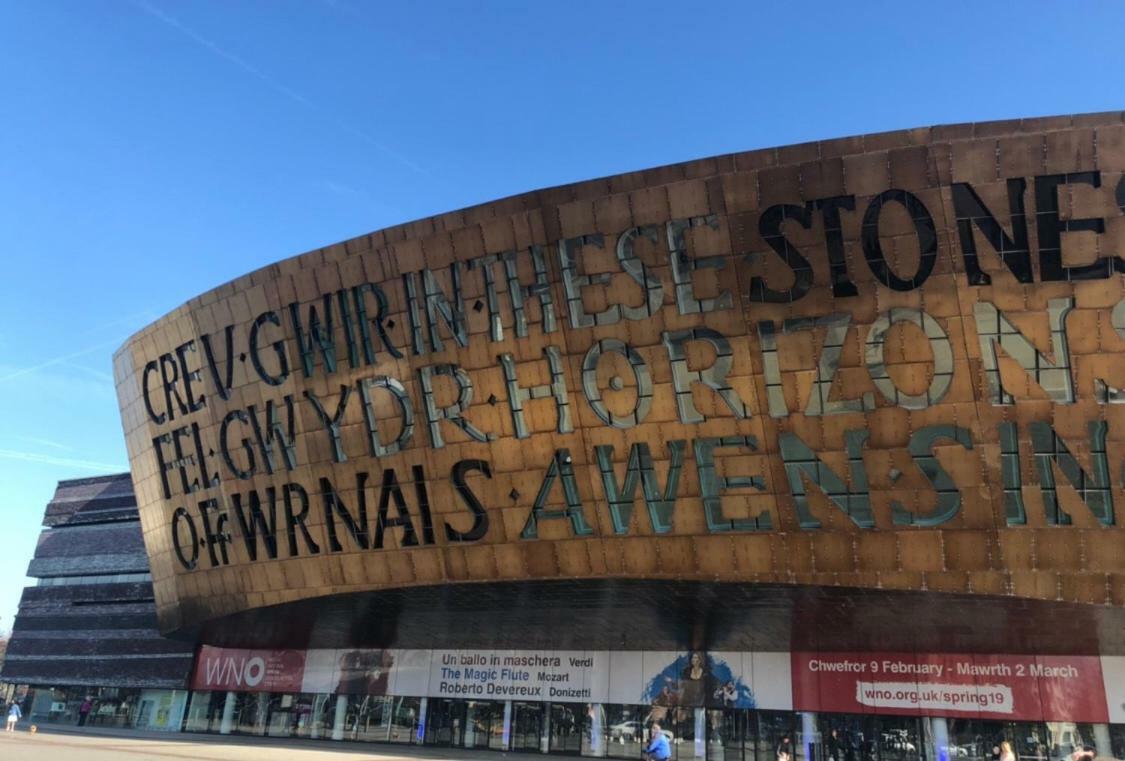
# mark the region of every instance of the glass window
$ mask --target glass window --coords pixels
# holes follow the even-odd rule
[[[1059,732],[1055,738],[1057,742],[1056,751],[1051,751],[1045,744],[1047,736],[1044,725],[1033,722],[1004,722],[968,719],[951,719],[946,719],[948,731],[949,755],[951,761],[999,761],[1002,743],[1006,741],[1012,744],[1013,751],[1021,761],[1042,758],[1045,752],[1051,753],[1051,757],[1057,759],[1068,756],[1077,740],[1075,732]],[[1058,748],[1071,747],[1063,756],[1056,755]],[[1074,723],[1056,726],[1075,727]]]
[[[1047,756],[1052,761],[1066,761],[1072,753],[1088,748],[1094,749],[1098,756],[1106,755],[1110,752],[1111,748],[1098,748],[1098,739],[1095,735],[1095,728],[1093,724],[1085,723],[1061,722],[1046,722],[1047,746]],[[1101,745],[1105,745],[1105,736]]]
[[[578,703],[549,703],[550,724],[550,732],[548,748],[549,752],[553,752],[577,755],[581,753],[583,736],[586,730],[587,716],[586,705]]]
[[[865,761],[878,758],[878,746],[875,729],[876,717],[872,715],[846,714],[823,714],[818,717],[821,750],[827,761]]]
[[[312,737],[314,701],[317,696],[307,693],[293,693],[279,694],[270,694],[268,705],[267,734],[274,737]]]
[[[493,750],[507,751],[510,744],[511,728],[511,702],[495,702],[493,712],[492,728],[489,748]],[[505,727],[506,719],[509,726]]]
[[[268,713],[270,695],[266,693],[236,693],[236,697],[233,720],[234,731],[242,734],[259,735],[264,735],[266,731],[266,721]]]
[[[291,736],[303,738],[311,737],[313,721],[313,712],[315,695],[308,693],[300,693],[295,696],[294,704],[291,708]]]
[[[695,758],[696,709],[692,707],[655,705],[643,708],[646,712],[641,722],[642,734],[639,740],[642,748],[647,747],[651,739],[652,724],[658,723],[663,734],[668,738],[673,760]]]
[[[444,746],[461,746],[464,742],[465,719],[467,706],[466,701],[453,699],[430,698],[428,702],[427,713],[425,725],[425,744]]]
[[[348,695],[344,726],[346,739],[361,741],[388,741],[390,732],[390,714],[386,707],[390,698],[382,696],[358,695]]]
[[[727,761],[755,761],[756,736],[758,728],[756,714],[750,710],[729,709],[709,710],[707,715],[709,734],[707,748],[707,757]]]
[[[800,713],[785,711],[757,711],[758,722],[757,749],[757,761],[795,761],[804,755],[804,749],[799,741],[800,721]]]
[[[222,691],[197,691],[192,693],[190,703],[184,725],[184,731],[193,732],[219,732],[227,693]]]
[[[504,703],[495,701],[468,701],[467,706],[467,714],[464,737],[464,746],[468,748],[499,748],[503,735]]]
[[[1125,759],[1125,725],[1110,725],[1108,729],[1110,736],[1111,748],[1113,757],[1117,759]]]
[[[604,706],[600,704],[584,704],[585,716],[585,726],[582,738],[581,755],[586,756],[605,756],[607,737]]]
[[[417,741],[415,737],[418,727],[421,699],[414,697],[385,698],[388,712],[389,741],[400,743],[412,743]]]
[[[308,723],[308,732],[307,736],[313,739],[324,739],[332,737],[336,705],[336,695],[320,693],[311,696],[311,705]]]
[[[540,738],[543,716],[543,704],[537,703],[513,702],[512,714],[511,747],[512,751],[522,751],[537,752],[541,751]]]
[[[907,716],[880,716],[875,721],[875,736],[879,761],[919,761],[925,757],[925,751],[920,719]]]
[[[634,759],[639,758],[645,735],[645,718],[649,709],[644,706],[613,704],[604,705],[607,743],[607,753],[608,757]]]
[[[78,692],[76,689],[57,688],[35,690],[35,695],[30,714],[31,722],[56,723],[77,723],[77,709],[82,701],[76,697]]]

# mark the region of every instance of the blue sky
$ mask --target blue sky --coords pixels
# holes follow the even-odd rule
[[[652,2],[390,3],[332,0],[258,2],[0,1],[0,516],[0,629],[11,625],[46,503],[58,480],[125,470],[126,459],[110,374],[112,352],[132,332],[198,293],[271,261],[396,223],[540,187],[726,152],[860,133],[941,123],[1118,109],[1125,107],[1120,49],[1125,10],[1121,3],[656,3]]]

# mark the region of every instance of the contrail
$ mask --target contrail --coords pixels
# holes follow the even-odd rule
[[[57,457],[53,456],[15,450],[0,449],[0,458],[34,463],[76,468],[98,472],[110,473],[127,471],[128,467],[118,464],[110,464],[78,459]]]
[[[113,385],[115,381],[112,374],[69,361],[64,363],[66,367],[72,368],[83,372],[90,376],[99,380]]]
[[[64,451],[73,451],[72,447],[63,444],[49,439],[38,438],[19,435],[13,437],[18,440],[37,445],[46,446]]]
[[[34,373],[45,368],[69,362],[70,360],[87,355],[108,347],[120,344],[125,338],[116,338],[116,339],[98,344],[69,354],[53,358],[32,366],[16,369],[4,375],[0,375],[0,383],[12,380],[19,377]]]
[[[174,17],[154,7],[143,0],[133,0],[134,5],[169,26],[175,29],[218,56],[235,65],[279,93],[322,115],[328,113],[303,95],[263,72],[242,58],[225,50],[185,25]],[[433,177],[431,172],[385,144],[379,141],[360,129],[337,117],[331,115],[327,116],[340,128],[358,137],[416,172]]]

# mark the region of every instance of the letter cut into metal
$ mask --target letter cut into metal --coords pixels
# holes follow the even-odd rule
[[[340,394],[334,414],[329,415],[322,403],[311,390],[307,389],[304,392],[305,397],[310,401],[328,436],[333,449],[334,462],[345,463],[347,459],[342,442],[341,426],[351,391],[351,387],[346,385],[340,385]]]
[[[289,312],[301,360],[304,377],[309,379],[314,374],[316,361],[315,354],[316,350],[320,351],[326,374],[336,373],[337,366],[332,299],[332,294],[324,294],[322,300],[323,324],[315,303],[307,305],[308,320],[307,331],[301,316],[300,303],[296,302],[289,304]]]
[[[582,384],[584,393],[592,409],[601,421],[613,427],[621,429],[630,429],[642,423],[651,410],[653,398],[653,383],[647,364],[636,350],[618,339],[601,339],[593,343],[583,359],[582,372]],[[607,352],[618,354],[627,361],[634,377],[637,397],[633,410],[625,415],[617,415],[608,408],[604,402],[597,381],[597,369],[600,358]]]
[[[376,376],[362,379],[356,383],[359,389],[365,422],[368,433],[371,456],[382,457],[398,453],[408,444],[412,437],[414,426],[414,415],[410,398],[403,384],[396,379],[385,376]],[[378,429],[378,422],[372,396],[373,389],[386,389],[395,401],[399,410],[401,421],[401,429],[397,438],[388,444],[383,444]]]
[[[283,399],[286,411],[286,426],[282,425],[275,403],[271,400],[266,401],[264,413],[265,425],[263,426],[254,405],[248,405],[247,410],[266,472],[272,474],[277,468],[274,446],[275,439],[280,446],[286,469],[291,471],[297,468],[296,445],[296,414],[292,395],[287,394]]]
[[[178,559],[186,571],[196,570],[199,556],[200,542],[195,522],[183,506],[176,508],[173,514],[171,529],[172,537],[172,544]],[[181,535],[181,528],[186,525],[190,538],[185,542]],[[188,554],[184,555],[186,547]]]
[[[1004,389],[999,367],[997,347],[1018,363],[1056,404],[1073,404],[1075,399],[1066,329],[1066,317],[1074,306],[1074,298],[1067,297],[1048,300],[1048,315],[1054,359],[1044,356],[991,302],[983,301],[974,303],[974,320],[979,340],[983,366],[990,403],[994,405],[1011,405],[1016,400]]]
[[[1012,178],[1007,180],[1007,190],[1012,236],[1008,235],[969,183],[953,183],[952,196],[968,285],[991,285],[991,276],[980,267],[973,227],[978,229],[1017,280],[1022,283],[1030,283],[1034,281],[1024,202],[1026,182],[1023,178]]]
[[[359,332],[359,338],[362,345],[366,364],[373,365],[377,363],[377,356],[370,330],[370,325],[374,325],[380,341],[388,353],[395,358],[401,358],[405,355],[392,343],[388,333],[388,320],[386,315],[389,310],[388,300],[382,289],[376,284],[368,282],[355,286],[351,289]],[[365,294],[369,294],[375,299],[376,309],[373,317],[368,317]]]
[[[243,495],[237,492],[230,497],[235,516],[250,562],[258,560],[258,537],[261,536],[268,559],[278,559],[277,538],[277,498],[276,487],[270,486],[265,488],[268,517],[262,507],[262,500],[258,491],[252,489],[246,494],[247,504],[243,506]]]
[[[1067,445],[1047,422],[1035,421],[1030,423],[1031,440],[1040,482],[1040,487],[1047,523],[1054,525],[1070,525],[1072,519],[1060,506],[1057,493],[1057,485],[1052,465],[1057,466],[1098,521],[1107,526],[1114,525],[1114,510],[1106,444],[1108,424],[1103,420],[1089,422],[1089,454],[1092,470],[1088,473],[1083,469]]]
[[[825,463],[793,432],[782,432],[779,439],[780,451],[802,529],[819,529],[822,523],[811,513],[805,486],[805,478],[818,486],[832,504],[836,506],[860,528],[873,528],[875,524],[871,506],[868,482],[863,460],[863,448],[871,432],[866,429],[851,429],[844,432],[851,486]]]
[[[908,448],[915,464],[931,484],[937,495],[934,507],[928,514],[921,515],[909,510],[898,501],[892,501],[892,515],[894,524],[927,527],[938,526],[951,520],[960,511],[961,495],[956,484],[938,460],[933,451],[939,441],[950,440],[969,450],[973,449],[970,430],[950,425],[934,425],[918,429],[910,437]]]
[[[425,351],[424,338],[416,275],[413,271],[402,274],[404,293],[407,305],[407,312],[411,342],[411,347],[415,355],[422,355]]]
[[[594,531],[585,518],[579,490],[572,464],[572,458],[568,449],[563,448],[555,451],[520,536],[522,540],[538,539],[538,525],[542,520],[565,519],[570,521],[574,536],[585,536],[592,535]],[[565,504],[565,509],[546,509],[556,479],[561,479]]]
[[[862,246],[869,268],[879,282],[895,291],[909,291],[920,287],[929,278],[937,259],[937,237],[935,225],[932,217],[922,201],[914,195],[902,189],[890,189],[876,196],[869,204],[863,218],[861,233]],[[902,205],[909,214],[915,229],[919,254],[918,267],[914,274],[905,278],[898,276],[891,267],[882,248],[879,223],[883,207],[887,202],[896,202]]]
[[[470,270],[480,270],[484,286],[486,307],[488,311],[490,340],[494,342],[502,341],[504,336],[503,324],[500,312],[498,292],[496,285],[496,279],[493,266],[501,262],[501,254],[488,254],[469,261],[468,266]]]
[[[715,298],[696,298],[693,282],[693,273],[699,270],[706,269],[723,270],[726,265],[726,258],[722,256],[692,257],[688,256],[685,232],[692,228],[706,227],[717,231],[720,227],[718,215],[711,215],[669,220],[666,224],[666,234],[669,252],[670,267],[672,272],[677,307],[681,314],[695,314],[729,309],[733,307],[733,298],[729,290],[721,289]]]
[[[532,285],[523,285],[518,278],[518,263],[516,250],[502,254],[517,338],[529,336],[526,303],[532,299],[537,299],[540,305],[542,333],[547,334],[555,332],[558,328],[557,312],[551,290],[545,255],[541,246],[533,245],[527,249],[533,268],[534,278]]]
[[[485,508],[467,482],[467,475],[472,471],[480,472],[487,479],[492,479],[492,473],[488,462],[483,460],[461,460],[454,464],[451,474],[451,480],[455,490],[473,517],[473,524],[466,532],[457,529],[447,522],[444,525],[447,540],[451,542],[473,542],[482,538],[487,534],[489,523],[489,516]]]
[[[587,286],[596,285],[605,287],[608,295],[611,277],[608,273],[590,274],[578,274],[578,251],[587,246],[604,248],[604,237],[598,233],[560,240],[557,247],[564,289],[567,301],[567,308],[572,328],[583,328],[615,324],[621,321],[621,307],[616,304],[609,305],[605,310],[595,313],[587,313],[583,304],[582,289]]]
[[[1125,271],[1125,259],[1117,255],[1099,256],[1091,263],[1079,265],[1063,265],[1063,232],[1074,236],[1080,232],[1089,232],[1095,235],[1102,235],[1105,231],[1105,220],[1101,217],[1079,218],[1072,208],[1067,209],[1067,218],[1062,218],[1059,200],[1059,189],[1072,185],[1087,185],[1095,189],[1101,188],[1101,175],[1099,170],[1073,173],[1036,176],[1034,183],[1036,202],[1036,220],[1041,278],[1043,282],[1104,279]],[[1066,206],[1074,207],[1068,199]]]
[[[338,537],[336,518],[340,520],[355,546],[359,549],[367,550],[370,546],[368,517],[366,497],[366,487],[367,473],[359,470],[356,474],[356,484],[357,514],[353,515],[330,481],[323,477],[319,480],[323,501],[323,505],[330,550],[334,552],[341,552],[343,547]]]
[[[249,479],[254,475],[256,468],[256,461],[252,442],[246,437],[241,438],[241,444],[245,452],[247,465],[245,469],[239,467],[235,460],[231,450],[229,433],[230,425],[237,420],[245,426],[249,425],[249,416],[244,410],[234,409],[225,415],[220,426],[220,432],[219,439],[221,456],[228,469],[236,478],[244,480]]]
[[[1000,445],[1001,473],[1006,521],[1008,526],[1025,525],[1027,521],[1022,491],[1023,482],[1018,437],[1018,425],[1013,422],[1001,422],[998,427],[998,436]]]
[[[523,388],[519,385],[514,357],[508,353],[498,356],[507,388],[511,413],[516,437],[522,439],[530,436],[524,412],[524,404],[531,400],[553,397],[556,405],[558,433],[568,433],[574,431],[573,427],[566,387],[563,361],[560,350],[554,346],[546,346],[543,351],[548,363],[551,381],[547,384]]]
[[[454,341],[462,348],[469,346],[462,292],[460,263],[455,261],[449,265],[449,272],[452,288],[452,298],[448,297],[441,288],[433,271],[427,268],[422,272],[427,322],[431,348],[435,353],[445,350],[438,329],[439,322],[444,322],[450,330]]]
[[[787,239],[782,228],[785,221],[791,221],[808,230],[812,223],[812,213],[809,207],[781,204],[768,207],[760,216],[758,223],[759,234],[763,240],[777,255],[792,273],[792,281],[788,287],[782,290],[770,288],[763,277],[756,275],[752,277],[749,288],[749,300],[753,302],[774,303],[791,303],[803,298],[813,286],[814,274],[812,265],[800,250]]]
[[[947,393],[952,383],[954,368],[951,342],[938,321],[921,310],[910,308],[893,308],[880,315],[871,327],[866,341],[865,360],[868,371],[877,389],[887,400],[900,407],[910,410],[922,410],[940,401]],[[929,343],[933,357],[933,374],[931,382],[926,391],[920,394],[909,394],[899,389],[888,373],[884,361],[884,346],[887,334],[892,326],[901,322],[911,323],[922,329]]]
[[[643,237],[654,243],[658,243],[660,228],[656,225],[644,225],[626,230],[618,238],[616,246],[616,254],[623,271],[639,285],[643,287],[645,292],[644,304],[640,306],[620,305],[620,311],[627,320],[639,320],[646,319],[658,313],[663,305],[663,286],[658,275],[650,272],[647,267],[636,255],[634,250],[636,238]]]
[[[805,415],[812,417],[865,412],[876,408],[873,392],[864,392],[860,397],[851,399],[830,399],[852,315],[845,313],[835,313],[818,317],[794,318],[785,320],[782,327],[783,334],[788,335],[801,331],[824,327],[825,331],[811,392],[805,408]],[[768,407],[771,417],[784,418],[790,414],[785,398],[774,323],[770,321],[758,322],[758,333],[763,359],[763,371],[766,384]]]
[[[671,531],[679,481],[682,470],[686,442],[682,440],[667,441],[669,451],[668,474],[664,489],[660,488],[648,445],[643,442],[634,443],[630,449],[624,482],[619,484],[616,476],[613,459],[614,447],[610,445],[600,445],[594,448],[615,534],[623,535],[629,532],[638,483],[640,483],[654,533],[663,534]]]
[[[320,553],[320,547],[314,540],[306,523],[309,511],[309,499],[307,491],[297,482],[289,482],[283,488],[283,500],[290,557],[297,557],[299,553],[297,542],[297,531],[299,528],[307,553],[314,555]],[[299,504],[300,510],[294,510],[295,502]]]
[[[733,365],[733,353],[729,340],[716,330],[704,327],[665,332],[662,337],[671,362],[673,384],[679,418],[682,423],[700,423],[706,419],[696,408],[692,399],[692,384],[700,383],[715,391],[739,420],[750,417],[750,411],[727,381],[727,377]],[[716,355],[714,363],[706,368],[694,371],[689,369],[686,354],[686,344],[692,341],[706,341],[714,348]]]
[[[768,509],[764,509],[754,518],[726,518],[722,506],[722,492],[731,489],[753,489],[764,492],[766,486],[759,475],[737,475],[719,476],[715,462],[714,451],[719,448],[743,448],[757,451],[757,440],[752,436],[699,437],[693,441],[701,499],[703,504],[708,531],[712,533],[770,530],[772,526],[772,519]]]
[[[1125,403],[1125,389],[1112,386],[1100,378],[1095,378],[1095,396],[1099,404],[1120,404]],[[1111,325],[1118,338],[1125,340],[1125,298],[1116,304],[1111,313]]]
[[[224,333],[225,340],[224,345],[226,350],[222,362],[225,373],[220,373],[215,351],[212,346],[210,334],[203,333],[200,337],[213,385],[222,399],[226,400],[230,398],[230,390],[233,383],[234,358],[233,341],[234,324],[226,326]],[[251,328],[251,346],[256,343],[256,331],[262,316],[260,315]],[[274,312],[267,312],[277,320],[276,324],[280,324],[280,320]]]
[[[475,427],[464,415],[471,405],[473,397],[473,386],[471,378],[468,373],[454,363],[421,367],[418,371],[419,385],[422,391],[423,401],[431,443],[436,450],[444,447],[445,443],[440,428],[441,421],[447,421],[454,424],[475,441],[484,442],[493,440],[495,436],[491,434],[486,434]],[[453,379],[458,387],[458,397],[456,403],[440,408],[434,398],[433,380],[434,376],[445,376]]]
[[[225,566],[230,564],[227,546],[231,541],[231,537],[227,527],[229,520],[228,514],[220,509],[218,499],[211,498],[199,502],[198,507],[200,516],[204,531],[204,539],[201,543],[207,547],[211,567]],[[210,511],[215,511],[215,524],[211,522]],[[219,549],[218,556],[215,551],[216,545]]]
[[[858,289],[849,276],[847,256],[845,248],[841,210],[855,211],[855,195],[842,195],[812,200],[806,204],[809,209],[819,211],[823,219],[825,245],[827,249],[830,268],[830,276],[834,297],[839,298],[853,297],[858,295]]]
[[[279,327],[283,324],[280,317],[276,312],[270,311],[258,315],[251,327],[249,335],[249,355],[254,369],[260,379],[267,384],[273,386],[282,385],[289,376],[289,366],[284,342],[280,338],[271,344],[277,359],[278,370],[276,374],[271,374],[265,367],[262,360],[259,342],[261,329],[264,325],[269,324]],[[228,337],[228,361],[232,360],[233,353]],[[209,344],[205,342],[205,349],[210,352]],[[230,377],[230,371],[228,367],[228,382]],[[222,398],[228,398],[229,393]]]
[[[418,546],[417,532],[393,467],[384,470],[375,529],[375,538],[371,549],[384,549],[385,532],[389,529],[402,528],[402,534],[398,544],[399,548]],[[398,515],[393,518],[389,517],[390,504],[393,500]]]

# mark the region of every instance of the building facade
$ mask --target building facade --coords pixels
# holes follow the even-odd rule
[[[81,704],[90,698],[94,708],[85,721],[92,725],[178,731],[187,702],[187,682],[193,655],[192,644],[162,637],[157,628],[152,582],[130,475],[126,474],[61,481],[44,514],[43,529],[27,573],[39,583],[24,589],[0,677],[7,683],[29,686],[22,706],[32,723],[77,723]]]
[[[984,758],[1004,739],[1022,756],[1060,758],[1086,746],[1099,755],[1123,754],[1125,549],[1120,518],[1125,360],[1125,121],[1116,113],[915,129],[730,155],[539,191],[377,232],[273,264],[199,296],[135,335],[115,355],[115,376],[161,631],[198,645],[187,723],[191,728],[632,757],[658,719],[681,758]]]

